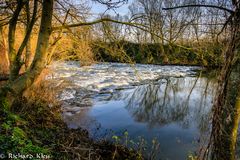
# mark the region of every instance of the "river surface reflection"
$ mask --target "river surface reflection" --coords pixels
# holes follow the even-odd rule
[[[100,64],[83,69],[75,66],[74,72],[69,64],[61,68],[55,68],[57,74],[53,76],[53,80],[60,81],[65,85],[65,89],[59,97],[64,103],[63,108],[64,111],[63,116],[69,127],[74,128],[81,127],[87,129],[91,132],[93,137],[98,138],[106,137],[111,139],[111,136],[106,136],[105,132],[112,131],[112,135],[120,135],[127,130],[129,139],[136,140],[140,136],[144,138],[151,145],[152,139],[156,138],[160,145],[160,151],[158,154],[158,159],[178,160],[187,159],[188,155],[198,152],[201,146],[201,137],[208,133],[210,126],[210,114],[216,81],[214,78],[209,78],[198,73],[195,67],[184,67],[182,71],[179,66],[153,66],[142,65],[136,66],[134,70],[129,66],[118,64]],[[137,69],[139,77],[144,71],[144,78],[133,77]],[[65,75],[64,72],[68,73],[68,76],[60,76],[59,73]],[[84,82],[89,82],[86,86]]]

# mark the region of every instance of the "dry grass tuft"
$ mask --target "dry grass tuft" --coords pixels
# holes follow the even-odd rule
[[[24,92],[24,96],[28,101],[33,102],[37,102],[46,103],[50,106],[57,106],[60,104],[56,97],[57,90],[50,81],[46,80],[46,76],[52,73],[51,72],[49,69],[44,69],[40,76],[38,78],[30,88]]]

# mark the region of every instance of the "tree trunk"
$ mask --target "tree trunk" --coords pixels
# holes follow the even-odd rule
[[[213,106],[213,110],[212,133],[212,160],[235,160],[235,148],[237,136],[237,131],[239,120],[239,115],[240,109],[239,104],[239,100],[240,92],[239,94],[240,85],[239,87],[240,82],[239,73],[236,79],[231,78],[237,73],[232,72],[233,68],[233,64],[235,59],[238,55],[238,51],[240,44],[240,19],[239,8],[235,14],[233,19],[231,23],[231,35],[229,44],[228,44],[225,56],[226,60],[221,72],[219,82],[219,86],[217,90],[217,96]]]
[[[30,18],[31,17],[30,14],[29,2],[26,3],[26,8],[25,6],[26,14],[27,21],[26,30],[26,37],[29,33],[29,37],[26,44],[26,48],[24,49],[26,49],[25,60],[25,71],[29,68],[33,60],[33,56],[34,56],[31,52],[31,34],[30,36],[31,31],[33,28],[34,23],[36,19],[37,13],[38,4],[36,0],[34,2],[34,8],[32,17],[32,21]]]
[[[10,92],[14,94],[14,96],[18,95],[21,96],[24,91],[33,84],[33,83],[38,77],[42,71],[45,67],[47,58],[47,51],[49,42],[49,38],[51,33],[51,28],[53,9],[53,0],[43,0],[42,7],[41,23],[40,28],[36,50],[34,59],[29,70],[15,80],[14,81],[10,81],[7,88],[6,92],[6,87],[0,91],[0,95],[2,96],[6,95]]]
[[[23,0],[19,0],[17,4],[16,10],[15,10],[11,19],[9,23],[8,41],[8,50],[10,65],[10,80],[12,81],[17,77],[18,73],[18,71],[16,69],[16,65],[13,63],[16,63],[17,51],[16,53],[15,46],[15,38],[16,28],[18,20],[18,18],[22,9],[24,5],[24,4]]]

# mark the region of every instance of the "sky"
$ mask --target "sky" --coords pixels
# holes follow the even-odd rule
[[[112,11],[112,9],[107,11],[106,14],[116,15],[116,14],[117,13],[121,15],[126,15],[128,12],[128,7],[131,3],[132,5],[133,0],[128,0],[128,3],[127,4],[123,4],[120,8],[116,8],[115,11],[117,12],[115,13],[113,9]],[[90,6],[91,6],[92,13],[96,14],[103,13],[105,12],[107,8],[106,6],[95,2],[91,2]]]

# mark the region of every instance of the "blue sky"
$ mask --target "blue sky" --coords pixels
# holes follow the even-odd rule
[[[102,13],[108,8],[106,6],[98,3],[93,2],[89,5],[92,7],[92,13],[97,13],[95,14]],[[128,0],[128,3],[127,4],[123,4],[120,8],[115,9],[116,12],[121,15],[124,15],[128,13],[128,6],[134,1],[132,0]],[[110,10],[105,13],[109,14],[114,15],[117,14],[112,10]]]

